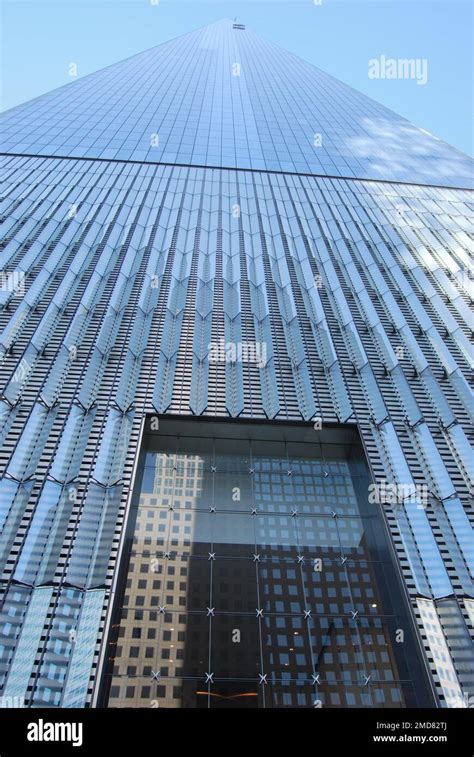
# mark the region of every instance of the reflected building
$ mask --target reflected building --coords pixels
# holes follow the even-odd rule
[[[465,706],[473,692],[472,389],[472,274],[472,161],[450,146],[237,22],[223,20],[131,57],[5,112],[2,117],[0,332],[0,695],[33,707],[372,707]]]
[[[419,706],[429,701],[429,691],[406,601],[390,557],[390,549],[379,513],[368,505],[368,472],[355,428],[338,427],[318,433],[308,426],[258,425],[162,420],[159,433],[146,435],[134,497],[135,509],[129,520],[129,536],[122,560],[122,577],[108,648],[108,662],[104,683],[104,704],[121,707],[272,707],[365,706],[388,707]]]

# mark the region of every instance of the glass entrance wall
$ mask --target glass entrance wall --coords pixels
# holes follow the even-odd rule
[[[102,702],[108,707],[411,707],[431,704],[424,670],[406,601],[392,559],[391,548],[378,504],[369,504],[369,473],[356,427],[347,425],[317,431],[310,425],[162,418],[157,432],[145,433],[121,566],[121,576],[107,652],[108,664],[103,681]]]

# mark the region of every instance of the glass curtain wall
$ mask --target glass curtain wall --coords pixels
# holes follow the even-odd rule
[[[369,504],[370,477],[355,427],[345,426],[315,432],[311,425],[263,424],[162,419],[159,433],[145,435],[122,562],[122,576],[108,647],[108,662],[102,698],[108,707],[393,707],[416,706],[428,701],[411,622],[392,562],[391,550],[377,504]]]

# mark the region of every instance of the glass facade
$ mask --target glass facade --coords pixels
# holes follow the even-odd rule
[[[2,141],[7,152],[48,156],[81,157],[278,171],[334,176],[394,180],[459,187],[473,187],[472,163],[465,155],[376,102],[283,49],[263,40],[247,28],[238,30],[230,20],[224,20],[135,55],[8,111],[2,122]]]
[[[409,615],[392,562],[393,556],[376,506],[368,503],[369,474],[355,427],[340,426],[317,433],[313,427],[164,419],[159,432],[145,437],[140,472],[133,500],[123,564],[122,587],[118,595],[108,647],[108,666],[104,686],[105,703],[113,707],[385,707],[426,706],[430,701]]]
[[[366,97],[244,28],[225,20],[132,57],[9,111],[2,116],[2,189],[0,211],[0,694],[32,706],[127,706],[157,699],[180,706],[299,706],[320,700],[326,706],[416,706],[423,698],[416,639],[401,647],[392,634],[413,615],[439,706],[462,707],[472,697],[474,576],[472,428],[472,161]],[[171,416],[227,421],[228,435],[237,419],[270,428],[305,423],[326,429],[357,428],[371,472],[331,449],[301,450],[301,440],[264,437],[265,445],[247,435],[214,446],[188,429],[177,450],[155,447],[137,472],[144,425]],[[134,567],[120,610],[112,619],[121,563]],[[385,527],[399,559],[393,575]],[[322,553],[324,573],[310,569],[316,550]],[[111,625],[117,634],[117,652],[109,647]],[[234,629],[249,643],[228,642]],[[132,502],[134,480],[144,489]],[[158,572],[149,572],[152,551]]]

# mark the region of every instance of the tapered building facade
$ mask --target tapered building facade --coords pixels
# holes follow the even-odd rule
[[[2,162],[0,300],[0,696],[17,706],[78,707],[467,707],[474,696],[472,437],[472,161],[428,133],[286,51],[261,39],[240,23],[224,20],[139,54],[12,109],[2,116]]]

